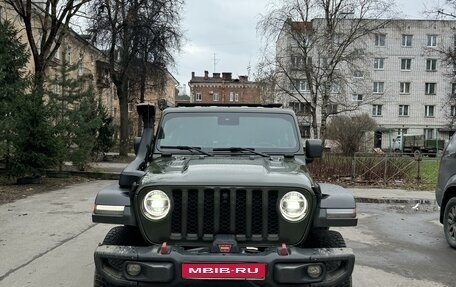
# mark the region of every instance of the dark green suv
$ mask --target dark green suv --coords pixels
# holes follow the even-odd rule
[[[440,164],[438,180],[436,191],[436,196],[437,202],[441,208],[440,217],[440,222],[443,223],[445,237],[451,247],[456,248],[456,138],[454,135],[444,150]]]
[[[119,184],[100,191],[96,198],[92,221],[122,225],[111,229],[95,253],[96,268],[94,286],[272,286],[350,286],[355,257],[338,232],[328,229],[332,226],[353,226],[357,224],[355,201],[352,195],[339,186],[314,183],[307,169],[307,164],[322,154],[322,148],[320,140],[308,140],[302,145],[296,117],[292,111],[274,107],[165,107],[154,137],[154,106],[143,104],[137,107],[144,123],[143,135],[136,148],[137,157],[121,174]]]

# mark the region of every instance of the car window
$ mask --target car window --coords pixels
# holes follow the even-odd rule
[[[237,147],[263,149],[272,151],[276,150],[293,152],[299,150],[299,145],[298,136],[294,119],[291,115],[285,114],[249,113],[170,113],[164,117],[158,137],[158,146],[195,146],[209,149],[216,148]]]

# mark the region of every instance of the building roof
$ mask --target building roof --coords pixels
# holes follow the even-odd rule
[[[213,73],[213,74],[212,78],[206,70],[205,72],[206,76],[195,76],[193,72],[192,74],[192,78],[189,82],[190,86],[191,84],[200,83],[234,83],[251,84],[255,84],[256,82],[248,80],[248,76],[240,76],[237,78],[232,78],[232,73],[225,72],[223,73]]]

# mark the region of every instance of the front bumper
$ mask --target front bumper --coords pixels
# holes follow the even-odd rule
[[[168,247],[169,252],[161,255],[160,246],[143,247],[102,245],[97,248],[94,255],[97,272],[110,283],[116,286],[152,286],[156,287],[191,286],[225,286],[242,286],[243,280],[208,280],[182,279],[181,263],[266,263],[266,275],[264,280],[257,280],[249,281],[250,286],[263,286],[268,287],[291,286],[288,284],[301,284],[298,286],[336,286],[350,277],[354,268],[355,258],[351,248],[322,248],[318,249],[310,248],[305,249],[293,247],[288,247],[288,255],[281,255],[280,248],[271,248],[259,253],[206,253],[200,254],[185,251],[181,248],[172,246]],[[319,278],[313,279],[307,275],[306,269],[308,265],[320,263],[323,268],[323,273]],[[141,273],[136,277],[129,276],[125,270],[126,263],[136,263],[141,265]]]

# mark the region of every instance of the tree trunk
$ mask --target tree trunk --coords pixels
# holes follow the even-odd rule
[[[327,123],[327,119],[328,117],[326,113],[322,113],[321,123],[320,130],[320,136],[322,143],[323,148],[325,145],[326,137]]]
[[[35,67],[34,72],[35,72],[33,80],[33,84],[34,88],[35,91],[41,93],[43,96],[44,91],[45,73],[45,67],[44,62],[41,57],[40,55],[34,55],[33,60],[34,58],[34,63]]]
[[[146,64],[146,58],[142,66],[141,76],[140,87],[140,103],[144,103],[145,99],[146,83],[147,68],[145,62]],[[137,135],[139,138],[142,134],[142,130],[143,126],[142,125],[143,123],[141,117],[138,117],[138,126]]]
[[[127,81],[122,81],[119,86],[116,86],[118,95],[120,112],[120,132],[119,155],[121,156],[128,156],[129,144],[129,138],[128,105],[128,90]]]

